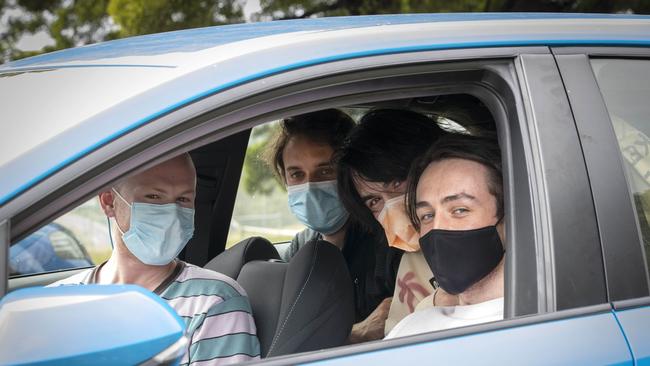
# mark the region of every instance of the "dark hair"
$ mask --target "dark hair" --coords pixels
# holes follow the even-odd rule
[[[343,112],[336,109],[328,109],[304,114],[290,117],[285,119],[280,122],[280,128],[271,147],[267,152],[266,160],[273,169],[279,180],[285,184],[283,153],[284,149],[291,138],[297,136],[302,136],[307,138],[316,143],[324,143],[330,145],[335,151],[343,144],[346,137],[355,125],[351,117]]]
[[[342,202],[350,214],[357,219],[367,228],[372,228],[375,224],[375,220],[370,211],[362,200],[353,183],[358,179],[362,179],[366,181],[388,183],[395,181],[405,181],[408,175],[410,165],[416,157],[423,153],[444,133],[433,120],[424,115],[409,110],[387,109],[369,111],[350,134],[345,145],[336,153],[338,192]]]
[[[423,172],[431,163],[449,159],[461,159],[473,161],[482,165],[487,168],[488,172],[487,180],[489,192],[495,197],[497,209],[496,215],[500,219],[504,214],[503,181],[500,149],[495,138],[479,137],[461,134],[449,134],[442,137],[423,155],[414,161],[409,173],[406,197],[407,210],[409,217],[415,228],[419,230],[420,223],[416,213],[416,192],[417,186]]]

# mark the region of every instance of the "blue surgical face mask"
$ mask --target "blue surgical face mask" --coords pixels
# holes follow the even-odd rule
[[[340,230],[347,221],[349,215],[343,206],[338,196],[335,179],[330,181],[316,182],[310,182],[298,185],[287,186],[289,207],[298,220],[311,229],[325,235],[330,235]]]
[[[119,225],[117,227],[128,250],[142,262],[149,265],[165,265],[170,263],[181,251],[194,234],[194,209],[182,207],[174,203],[168,204],[152,204],[136,202],[129,203],[114,189],[117,196],[131,208],[130,227],[127,232],[123,232]]]

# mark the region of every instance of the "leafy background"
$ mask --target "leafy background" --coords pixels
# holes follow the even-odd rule
[[[244,22],[329,16],[400,13],[441,12],[509,12],[513,11],[631,13],[650,14],[650,0],[301,0],[81,0],[0,0],[0,63],[46,52],[124,37],[183,29]],[[25,50],[20,47],[20,40],[33,35],[39,35],[48,40],[47,44],[35,50]],[[246,16],[244,10],[247,6],[254,11]]]

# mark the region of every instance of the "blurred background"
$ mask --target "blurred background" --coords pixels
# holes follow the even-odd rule
[[[236,23],[329,16],[405,13],[472,12],[570,12],[627,13],[650,14],[650,0],[211,0],[0,0],[0,63],[51,51],[125,37],[183,29]]]

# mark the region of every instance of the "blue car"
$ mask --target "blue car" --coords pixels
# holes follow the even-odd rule
[[[76,215],[100,191],[121,178],[183,152],[190,152],[198,174],[195,234],[180,258],[200,266],[221,263],[238,248],[230,243],[261,236],[281,247],[296,229],[274,202],[282,202],[281,190],[268,196],[252,194],[245,188],[243,172],[277,119],[327,108],[338,108],[355,117],[382,107],[409,109],[430,116],[444,129],[468,133],[487,132],[498,136],[503,159],[506,235],[504,320],[394,339],[349,345],[342,339],[323,336],[328,325],[340,320],[335,311],[319,323],[285,314],[269,319],[269,305],[285,306],[286,288],[271,285],[265,277],[240,280],[250,297],[262,349],[262,364],[319,364],[342,365],[377,364],[650,364],[650,17],[634,15],[570,14],[484,14],[429,14],[328,18],[222,26],[142,36],[85,46],[11,62],[0,68],[0,269],[11,267],[12,248],[62,217],[84,217],[83,224],[93,231],[92,216]],[[39,272],[0,280],[0,293],[13,301],[22,288],[46,285],[79,272],[79,268],[52,272],[45,268]],[[305,301],[322,305],[313,320],[341,304],[316,301],[316,289],[294,299],[299,308]],[[142,363],[156,353],[150,350],[139,359],[113,359],[114,363]],[[463,111],[465,117],[439,114],[441,107]],[[276,262],[263,256],[245,258],[245,262]],[[109,243],[108,233],[97,230],[96,241]],[[269,340],[288,343],[286,348],[272,347]],[[292,279],[308,287],[309,278]],[[159,345],[163,351],[178,339]],[[63,335],[50,342],[66,342]]]
[[[81,245],[74,235],[58,223],[50,223],[13,245],[9,249],[9,258],[10,276],[24,275],[38,273],[75,268],[92,267],[93,263],[85,248]]]

